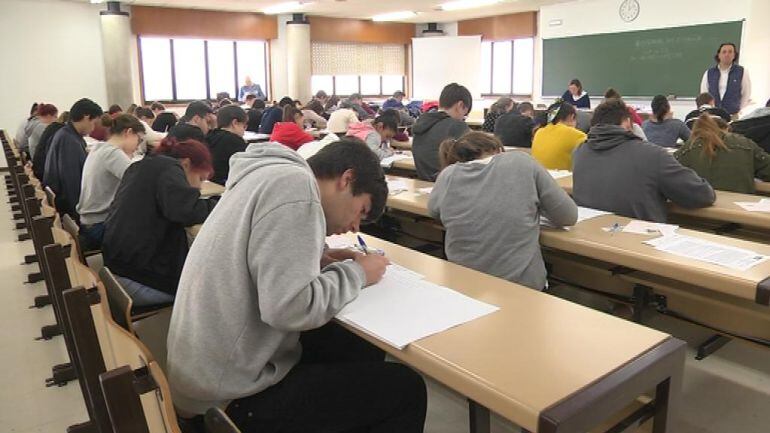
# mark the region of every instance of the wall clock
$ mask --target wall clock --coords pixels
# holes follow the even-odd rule
[[[619,10],[619,14],[621,18],[626,22],[631,22],[635,20],[639,15],[640,11],[640,5],[638,0],[624,0],[620,5]]]

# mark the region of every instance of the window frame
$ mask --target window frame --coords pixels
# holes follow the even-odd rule
[[[367,98],[379,98],[388,97],[392,96],[392,93],[388,94],[383,94],[383,74],[365,74],[368,75],[379,75],[379,82],[380,94],[361,94],[361,74],[344,74],[347,75],[356,75],[358,82],[358,93],[362,95],[362,97]],[[336,83],[337,75],[329,75],[323,74],[326,76],[330,76],[332,79],[332,87],[330,95],[335,95],[341,98],[349,97],[350,95],[337,94],[336,89]],[[402,86],[401,91],[405,92],[404,87],[406,83],[406,75],[401,75]],[[397,75],[395,74],[384,74],[387,75]],[[325,88],[324,90],[328,92]]]
[[[490,74],[489,78],[490,82],[490,93],[482,93],[481,97],[501,97],[505,96],[512,97],[527,97],[531,98],[533,92],[526,94],[513,93],[514,88],[515,54],[515,40],[522,39],[535,39],[533,38],[514,38],[514,39],[494,41],[495,40],[487,41],[481,41],[491,43],[490,63]],[[495,64],[494,43],[510,42],[511,46],[511,65],[510,63],[511,70],[510,85],[511,93],[498,93],[494,92],[494,78]],[[532,87],[534,91],[534,42],[533,45],[533,53],[532,72],[533,80]]]
[[[169,54],[171,62],[170,70],[172,91],[172,99],[168,100],[158,100],[148,101],[145,96],[143,56],[141,42],[142,35],[136,35],[138,57],[139,75],[141,100],[145,105],[151,102],[159,102],[165,104],[188,104],[195,99],[181,99],[177,98],[176,66],[174,46],[174,39],[182,39],[187,37],[161,36],[169,40]],[[216,94],[211,94],[210,72],[208,44],[209,40],[221,40],[216,38],[210,39],[197,38],[203,40],[204,44],[204,63],[206,100],[216,100]],[[270,100],[271,95],[270,82],[270,42],[266,40],[253,40],[264,44],[265,86],[263,90],[266,96],[266,100]],[[230,95],[233,101],[238,101],[239,84],[240,84],[238,72],[238,53],[237,45],[239,40],[220,39],[232,43],[233,49],[233,63],[235,83],[235,93]],[[158,37],[150,35],[143,35],[147,37]]]

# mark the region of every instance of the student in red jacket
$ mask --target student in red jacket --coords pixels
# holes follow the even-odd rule
[[[283,117],[282,121],[275,124],[273,131],[270,137],[270,141],[279,143],[296,150],[304,144],[314,140],[313,136],[305,132],[303,128],[304,117],[301,111],[291,104],[285,106],[283,110]]]

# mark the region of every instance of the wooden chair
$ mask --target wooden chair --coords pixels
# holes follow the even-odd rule
[[[74,241],[74,245],[77,251],[77,256],[83,264],[88,264],[86,258],[94,255],[101,254],[101,250],[94,250],[84,251],[80,242],[79,232],[79,228],[77,224],[69,215],[65,214],[61,217],[62,226],[72,237]]]

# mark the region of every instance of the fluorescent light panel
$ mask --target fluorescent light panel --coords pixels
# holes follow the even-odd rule
[[[306,6],[312,2],[291,1],[269,6],[263,9],[263,13],[268,14],[280,14],[287,13],[296,12]]]
[[[452,11],[466,9],[475,8],[492,5],[501,2],[501,0],[458,0],[449,2],[440,5],[440,9],[444,11]]]
[[[407,19],[415,17],[417,14],[412,11],[396,11],[398,12],[393,12],[376,15],[372,17],[372,21],[394,21]]]

